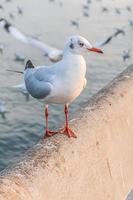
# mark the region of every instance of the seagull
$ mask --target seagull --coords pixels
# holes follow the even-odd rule
[[[6,19],[2,18],[0,20],[0,26],[4,28],[7,33],[11,35],[18,40],[26,44],[28,44],[38,48],[42,50],[46,56],[51,60],[49,61],[56,62],[63,58],[62,57],[63,53],[62,50],[58,49],[47,44],[33,37],[27,36],[27,35],[23,33],[10,23],[6,20]]]
[[[17,12],[19,15],[23,15],[23,9],[19,6],[17,6]]]
[[[10,12],[9,15],[10,18],[14,20],[15,19],[15,15],[14,14]]]
[[[111,42],[113,38],[117,37],[120,33],[121,34],[124,36],[125,35],[125,31],[124,30],[119,28],[115,28],[116,31],[111,35],[107,37],[107,38],[102,41],[97,43],[97,44],[94,45],[97,47],[102,47]]]
[[[83,9],[89,10],[90,7],[87,5],[83,5]]]
[[[41,100],[46,104],[45,108],[46,130],[43,138],[49,137],[55,134],[59,133],[67,135],[68,137],[72,137],[76,138],[77,136],[69,126],[68,119],[68,105],[77,98],[85,87],[87,82],[85,77],[86,71],[86,64],[85,60],[83,56],[85,52],[91,52],[104,53],[101,49],[93,47],[86,39],[80,36],[70,36],[66,42],[64,46],[63,53],[63,59],[60,61],[50,66],[41,66],[35,67],[30,60],[27,61],[24,72],[24,77],[26,88],[31,95],[33,97],[37,99]],[[65,122],[65,128],[58,131],[53,131],[49,130],[48,125],[48,104],[64,104]]]
[[[102,12],[108,12],[110,10],[106,7],[102,7]]]
[[[79,26],[79,19],[77,17],[75,20],[71,20],[71,25],[76,27],[78,30]]]
[[[102,41],[97,43],[96,46],[98,47],[102,47],[109,43],[109,41],[110,43],[113,38],[112,34],[111,36],[110,36],[106,39],[105,39]]]
[[[93,2],[91,0],[87,0],[86,2],[87,4],[91,4]]]
[[[7,119],[6,118],[5,114],[7,113],[5,106],[5,102],[1,101],[3,102],[0,102],[0,114],[3,119]]]
[[[121,14],[121,10],[119,8],[115,8],[116,15],[117,14]]]
[[[124,50],[123,53],[122,58],[123,56],[123,60],[124,62],[128,59],[130,59],[131,55],[130,56],[131,50],[132,49],[127,49],[129,50]]]
[[[0,5],[0,9],[4,9],[2,5]]]
[[[83,13],[84,18],[85,17],[89,17],[89,13],[84,10]]]
[[[121,35],[125,36],[125,32],[124,29],[120,28],[115,28],[116,31],[115,32],[113,35],[113,37],[115,37],[120,34],[123,34]]]
[[[127,5],[126,8],[127,11],[132,12],[132,7],[129,5]]]

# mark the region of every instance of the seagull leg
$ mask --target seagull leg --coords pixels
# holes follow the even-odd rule
[[[48,105],[46,105],[45,108],[45,112],[46,126],[46,131],[44,135],[44,138],[53,136],[53,135],[58,133],[58,131],[52,131],[48,130]]]
[[[67,135],[68,137],[72,137],[77,138],[77,137],[73,131],[69,128],[68,121],[68,106],[69,105],[65,104],[64,109],[64,111],[66,119],[66,123],[65,128],[61,129],[59,132],[59,133]]]

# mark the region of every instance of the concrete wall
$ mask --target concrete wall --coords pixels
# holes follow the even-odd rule
[[[102,90],[97,94],[78,112],[78,116],[75,115],[75,119],[71,123],[71,127],[77,132],[78,138],[76,139],[70,139],[62,135],[57,135],[42,141],[33,149],[27,153],[23,160],[10,169],[6,171],[1,175],[0,184],[0,200],[81,200],[125,200],[133,185],[133,65],[118,77],[108,86]]]

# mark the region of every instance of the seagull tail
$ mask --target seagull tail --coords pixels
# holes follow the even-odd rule
[[[25,67],[25,70],[29,68],[34,68],[34,66],[30,60],[28,60]]]
[[[24,72],[16,70],[13,70],[7,69],[7,71],[18,73],[23,74]]]

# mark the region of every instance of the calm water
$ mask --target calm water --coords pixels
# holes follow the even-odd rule
[[[71,113],[73,113],[96,92],[104,86],[132,62],[132,58],[128,60],[124,63],[122,59],[122,52],[132,47],[133,29],[128,24],[128,19],[133,19],[133,12],[126,11],[126,6],[129,5],[133,6],[132,0],[92,0],[90,7],[90,17],[84,17],[82,11],[83,0],[55,0],[54,2],[46,0],[14,0],[3,4],[4,10],[0,9],[1,17],[5,17],[24,32],[30,35],[38,35],[41,40],[58,48],[62,48],[65,40],[70,35],[79,34],[85,37],[93,44],[102,40],[114,32],[114,28],[119,27],[124,27],[126,34],[124,37],[120,35],[104,48],[104,55],[90,54],[86,55],[87,67],[87,76],[88,83],[86,88],[79,98],[70,106]],[[13,69],[24,70],[24,64],[18,63],[13,61],[14,57],[14,53],[19,52],[23,53],[27,58],[32,60],[35,65],[51,65],[50,61],[46,58],[40,50],[23,44],[10,36],[0,27],[0,41],[7,45],[2,55],[0,53],[0,66],[1,70],[0,77],[0,101],[5,101],[7,110],[8,111],[6,121],[0,117],[0,171],[13,162],[13,160],[19,157],[29,148],[38,142],[44,133],[44,105],[32,98],[27,102],[22,94],[11,87],[22,82],[23,77],[22,75],[8,72],[6,69]],[[63,106],[52,105],[54,106],[50,106],[50,128],[56,128],[64,123],[63,114]],[[17,16],[14,20],[9,18],[9,12],[15,12],[17,5],[20,5],[24,11],[24,16]],[[70,20],[79,18],[79,29],[70,25]],[[102,12],[101,10],[102,6],[107,6],[109,10],[108,12]],[[115,8],[120,8],[121,14],[115,13]]]

